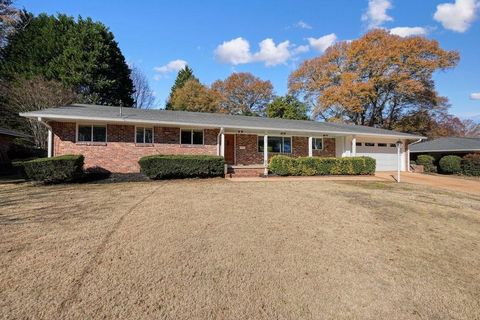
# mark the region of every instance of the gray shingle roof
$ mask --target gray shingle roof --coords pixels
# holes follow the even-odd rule
[[[32,112],[22,113],[22,116],[33,118],[41,117],[45,119],[77,120],[135,123],[144,123],[187,126],[210,127],[240,130],[261,130],[295,132],[337,134],[351,134],[377,136],[386,136],[398,138],[418,139],[423,137],[394,131],[370,127],[312,121],[289,120],[247,116],[229,115],[214,113],[207,113],[145,109],[122,108],[122,116],[120,116],[120,107],[77,104],[61,107]]]
[[[450,137],[446,137],[411,145],[410,150],[412,153],[431,152],[438,152],[467,151],[480,151],[480,138],[472,138]]]
[[[4,135],[16,137],[21,138],[31,138],[31,136],[17,131],[4,128],[0,128],[0,135]]]

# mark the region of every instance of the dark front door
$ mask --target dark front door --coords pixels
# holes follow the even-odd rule
[[[225,137],[225,161],[226,163],[231,165],[235,164],[234,154],[234,150],[235,138],[233,134],[226,134]]]

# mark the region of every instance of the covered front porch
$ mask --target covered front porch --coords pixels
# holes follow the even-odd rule
[[[285,132],[277,131],[264,131],[228,130],[221,127],[218,138],[218,155],[223,156],[227,165],[227,173],[231,173],[237,176],[249,176],[268,175],[268,161],[275,155],[282,155],[294,157],[311,157],[315,156],[328,157],[342,157],[369,156],[377,159],[379,171],[397,170],[400,165],[400,171],[405,171],[408,167],[407,163],[406,148],[408,141],[391,138],[354,135],[345,135],[326,133]]]

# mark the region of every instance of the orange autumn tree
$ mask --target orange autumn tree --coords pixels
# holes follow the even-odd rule
[[[255,115],[264,115],[266,105],[273,99],[273,84],[269,81],[264,81],[250,73],[234,73],[224,80],[217,80],[212,84],[211,89],[216,92],[221,96],[221,109],[225,112],[232,114]]]
[[[340,42],[327,49],[323,55],[304,62],[289,76],[289,92],[301,96],[313,105],[313,117],[328,120],[340,120],[362,125],[375,126],[392,129],[397,121],[405,115],[421,111],[446,109],[446,99],[437,94],[432,76],[434,72],[454,67],[459,62],[459,53],[443,50],[435,40],[430,40],[423,37],[410,37],[404,38],[391,34],[384,30],[373,30],[356,40],[349,42]]]
[[[218,93],[210,89],[205,85],[201,83],[195,78],[189,78],[182,87],[176,89],[173,94],[170,100],[171,105],[169,110],[176,110],[198,112],[211,112],[209,113],[222,112],[219,108],[220,100],[221,98]]]

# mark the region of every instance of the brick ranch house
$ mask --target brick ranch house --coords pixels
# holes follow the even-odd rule
[[[205,113],[158,110],[148,110],[103,106],[77,104],[19,114],[22,116],[44,122],[49,129],[48,142],[48,156],[55,156],[69,154],[84,154],[86,167],[99,166],[114,172],[125,173],[139,172],[138,160],[143,156],[158,154],[195,154],[224,156],[229,171],[239,175],[257,175],[263,173],[270,157],[279,154],[290,155],[294,157],[305,156],[343,157],[356,156],[369,156],[377,159],[377,171],[394,171],[400,164],[402,172],[408,169],[408,143],[425,137],[370,127],[330,123]]]

